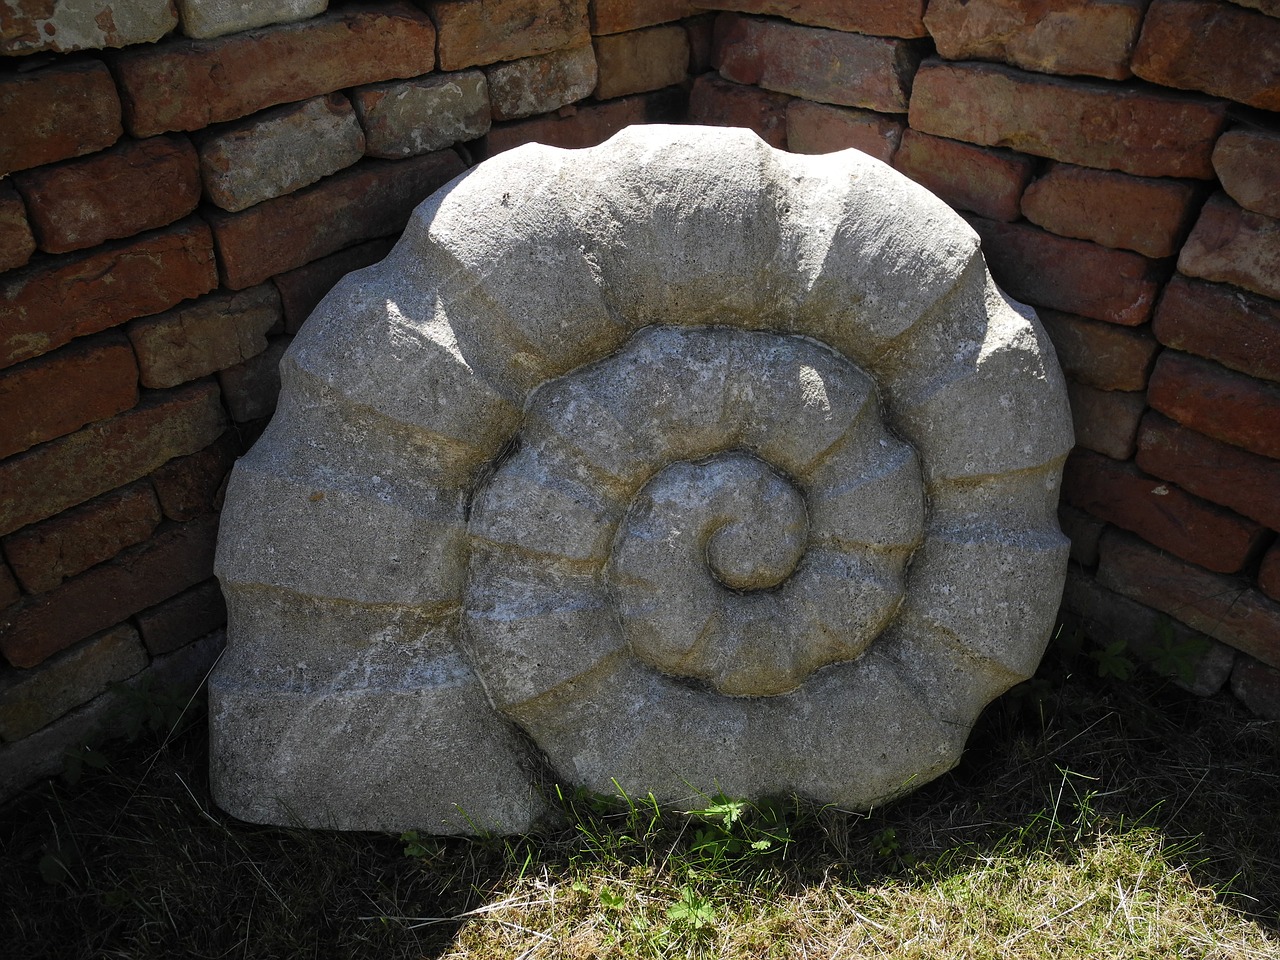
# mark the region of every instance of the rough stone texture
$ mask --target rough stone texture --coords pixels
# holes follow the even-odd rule
[[[850,148],[856,148],[886,163],[891,161],[903,135],[904,125],[900,118],[872,112],[822,104],[796,99],[788,103],[786,115],[786,140],[789,151],[804,154],[822,154]]]
[[[903,132],[901,145],[893,160],[895,168],[933,192],[953,207],[972,211],[990,219],[1009,222],[1021,218],[1019,200],[1036,164],[1032,158],[1011,151],[980,147],[958,141],[932,136],[908,129]]]
[[[1280,20],[1215,0],[1153,0],[1143,21],[1142,33],[1133,55],[1132,69],[1138,76],[1163,86],[1202,91],[1263,109],[1280,111]]]
[[[9,182],[0,181],[0,272],[24,266],[29,260],[36,247],[34,238],[22,199]]]
[[[704,9],[726,10],[780,17],[802,24],[878,36],[912,38],[927,36],[922,17],[925,5],[924,0],[863,0],[854,4],[844,0],[697,0],[697,5]]]
[[[247,120],[217,129],[217,133],[201,139],[199,154],[200,172],[208,198],[223,209],[234,212],[309,185],[358,161],[365,152],[365,137],[350,102],[339,93],[259,113]]]
[[[492,128],[486,141],[489,156],[532,142],[570,149],[596,146],[628,125],[684,121],[686,114],[686,95],[682,88],[665,88],[659,91],[631,96],[591,105],[566,107],[556,113],[533,119],[502,124]]]
[[[30,72],[15,72],[0,76],[0,127],[6,134],[0,141],[0,175],[98,151],[114,144],[121,135],[121,105],[111,74],[105,65],[96,61],[52,65]]]
[[[476,139],[489,131],[491,120],[488,81],[482,71],[470,70],[363,87],[352,91],[352,99],[365,135],[365,150],[371,156],[394,159],[418,155],[446,148],[456,143]]]
[[[113,64],[120,87],[126,121],[133,136],[142,137],[173,130],[198,130],[216,122],[237,119],[270,106],[301,100],[352,86],[428,73],[434,68],[435,31],[426,14],[403,0],[347,7],[307,21],[214,40],[173,41],[154,48],[132,48],[116,55]]]
[[[910,127],[922,132],[988,146],[1008,147],[1022,152],[1095,168],[1121,170],[1139,176],[1213,178],[1212,148],[1226,121],[1226,104],[1152,88],[1047,77],[992,64],[924,62],[915,76],[910,105]]]
[[[1233,694],[1257,715],[1272,721],[1280,721],[1280,670],[1246,657],[1239,657],[1231,676],[1231,689]]]
[[[949,0],[930,0],[924,21],[941,57],[954,60],[972,59],[1001,61],[1025,69],[1052,74],[1087,75],[1118,80],[1130,77],[1129,61],[1148,0]]]
[[[1275,218],[1280,218],[1280,191],[1276,191],[1276,184],[1280,182],[1280,131],[1241,126],[1228,131],[1217,140],[1212,157],[1214,167],[1225,192],[1245,209]]]
[[[237,431],[233,429],[227,431],[213,443],[204,449],[186,456],[176,457],[156,469],[149,478],[155,490],[165,516],[172,520],[185,521],[217,510],[221,507],[220,493],[233,463],[242,451]]]
[[[134,618],[147,649],[154,657],[169,653],[223,626],[226,622],[226,608],[216,579],[210,579],[153,607],[138,613]]]
[[[283,324],[279,294],[270,283],[238,292],[213,294],[167,312],[135,320],[128,325],[127,332],[137,358],[142,385],[154,388],[172,387],[245,361],[267,349],[267,333]]]
[[[613,36],[598,37],[594,40],[595,56],[598,72],[598,82],[593,95],[598,99],[606,99],[654,90],[685,81],[690,60],[690,44],[686,30],[679,25],[656,27]]]
[[[590,43],[590,35],[587,12],[588,0],[431,0],[426,5],[439,30],[438,51],[440,69],[447,71],[538,55]]]
[[[486,70],[492,118],[497,121],[517,119],[551,111],[589,96],[597,84],[597,70],[593,46],[589,43],[580,47],[556,51],[493,66]]]
[[[329,0],[176,0],[182,31],[188,38],[207,39],[273,24],[304,20],[325,13]]]
[[[1159,348],[1157,342],[1144,330],[1136,330],[1049,310],[1041,310],[1040,319],[1054,346],[1058,361],[1067,377],[1081,384],[1101,390],[1145,391],[1148,376]]]
[[[1093,388],[1068,380],[1067,384],[1076,442],[1078,446],[1103,454],[1115,460],[1126,460],[1133,456],[1139,424],[1146,407],[1146,396],[1141,392],[1106,391]]]
[[[88,252],[52,258],[0,277],[0,368],[45,353],[74,339],[112,327],[128,319],[164,310],[185,299],[205,293],[217,286],[212,240],[208,226],[196,218],[125,242],[110,244]]]
[[[1176,349],[1209,358],[1235,370],[1268,380],[1280,381],[1280,303],[1268,298],[1259,297],[1227,285],[1205,283],[1175,275],[1165,288],[1153,319],[1153,331],[1159,342]]]
[[[155,42],[173,29],[179,20],[172,0],[88,0],[84,2],[9,0],[0,19],[0,55],[17,55],[46,52],[61,53]]]
[[[922,55],[917,45],[900,40],[801,26],[781,22],[725,14],[716,21],[713,60],[723,79],[820,102],[863,108],[888,113],[906,113],[912,80]]]
[[[217,569],[228,601],[230,644],[210,683],[214,795],[245,819],[369,829],[527,830],[539,815],[535,778],[684,802],[698,790],[752,796],[793,791],[856,808],[878,803],[953,766],[975,716],[991,698],[1034,669],[1052,626],[1069,547],[1055,520],[1061,465],[1072,440],[1061,375],[1032,312],[1001,295],[984,269],[973,232],[945,205],[883,164],[852,150],[820,157],[774,152],[748,131],[633,126],[593,152],[528,146],[488,161],[423,204],[390,256],[332,289],[283,357],[281,407],[260,443],[236,465],[225,497]],[[530,736],[553,769],[540,772],[512,726]]]
[[[284,319],[284,331],[290,334],[296,333],[324,296],[347,273],[376,263],[384,258],[394,245],[395,238],[388,237],[374,240],[345,249],[274,277],[272,281],[279,292]]]
[[[711,75],[702,75],[695,80],[690,96],[688,115],[690,122],[708,125],[749,128],[771,146],[780,149],[786,148],[787,109],[790,98],[784,95],[730,82]]]
[[[589,11],[590,28],[593,35],[615,34],[691,17],[702,9],[704,5],[694,0],[651,0],[640,5],[631,0],[590,0]]]
[[[219,371],[218,376],[224,400],[233,420],[238,423],[269,416],[275,409],[280,387],[279,362],[289,342],[288,338],[280,338],[271,343],[265,350],[236,365]]]
[[[1218,192],[1206,203],[1179,256],[1178,267],[1180,273],[1209,280],[1230,283],[1274,299],[1280,299],[1280,220],[1242,209],[1224,194]]]
[[[1258,380],[1229,370],[1210,361],[1166,349],[1160,355],[1150,379],[1148,393],[1150,405],[1171,418],[1198,432],[1272,458],[1280,458],[1280,385]]]

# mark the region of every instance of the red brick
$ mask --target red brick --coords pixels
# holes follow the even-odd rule
[[[1160,342],[1168,346],[1215,360],[1232,369],[1268,380],[1280,381],[1280,302],[1250,294],[1230,286],[1200,282],[1175,275],[1166,287],[1154,314],[1153,331]]]
[[[440,69],[448,71],[541,54],[590,42],[587,10],[588,0],[432,0],[426,4],[438,29],[438,52]]]
[[[724,79],[810,100],[892,113],[906,113],[911,82],[922,56],[917,45],[903,40],[869,36],[726,14],[716,20],[714,63]]]
[[[693,16],[704,4],[691,0],[649,0],[641,5],[633,0],[590,0],[589,9],[590,30],[593,35],[615,34],[670,22]]]
[[[594,45],[599,77],[594,96],[598,99],[607,99],[654,90],[685,81],[690,58],[690,44],[685,28],[678,26],[664,26],[595,38]]]
[[[1274,600],[1280,600],[1280,542],[1276,542],[1265,554],[1261,563],[1258,576],[1258,584],[1261,590]]]
[[[1280,220],[1242,209],[1223,193],[1214,195],[1204,207],[1179,257],[1178,268],[1182,274],[1233,284],[1274,299],[1280,299]]]
[[[927,36],[923,18],[925,0],[862,0],[853,4],[846,0],[696,0],[700,8],[736,11],[746,13],[780,17],[802,24],[878,36],[910,38]]]
[[[105,65],[95,60],[67,64],[58,64],[27,73],[10,73],[0,77],[0,127],[5,133],[0,140],[0,175],[98,151],[112,145],[121,135],[121,106],[111,75]]]
[[[910,107],[910,126],[919,131],[988,146],[1004,146],[1026,153],[1097,168],[1119,170],[1141,176],[1214,178],[1211,150],[1226,121],[1226,104],[1150,88],[1041,76],[998,65],[926,61],[915,76]]]
[[[274,277],[273,281],[279,292],[284,318],[286,333],[295,334],[330,289],[346,274],[381,261],[394,246],[395,238],[381,238],[345,249]]]
[[[1102,390],[1119,391],[1140,391],[1146,389],[1147,379],[1159,346],[1147,332],[1048,310],[1040,310],[1040,319],[1053,344],[1059,361],[1067,377],[1079,383]]]
[[[787,105],[786,143],[792,152],[804,154],[823,154],[851,148],[856,148],[886,163],[890,162],[902,138],[904,126],[900,118],[868,111],[827,105],[796,99]]]
[[[936,137],[908,129],[903,134],[901,146],[894,158],[894,165],[899,171],[927,188],[953,207],[972,211],[990,219],[1013,222],[1021,217],[1019,199],[1034,170],[1034,160],[1012,151],[980,147],[958,141]]]
[[[175,456],[190,454],[211,444],[224,430],[226,421],[216,384],[203,382],[164,392],[147,394],[134,409],[0,462],[0,534],[6,534],[140,478]]]
[[[204,449],[186,456],[176,457],[156,469],[149,477],[165,516],[172,520],[186,521],[220,509],[220,497],[227,475],[246,444],[242,444],[236,429],[226,431],[215,441]]]
[[[63,253],[95,246],[105,241],[122,238],[172,223],[194,210],[200,198],[200,181],[195,150],[184,136],[123,142],[108,150],[92,156],[14,175],[15,183],[25,199],[30,220],[41,250],[52,253]]]
[[[268,417],[274,412],[280,388],[279,362],[292,337],[283,337],[275,340],[261,353],[237,365],[220,371],[218,375],[225,403],[234,421],[238,423]]]
[[[131,408],[138,399],[138,373],[133,353],[126,338],[116,333],[108,333],[71,344],[62,349],[0,372],[0,407],[6,414],[0,421],[0,458],[25,450],[36,444],[70,433],[88,423],[109,417]]]
[[[1280,132],[1248,127],[1238,127],[1224,133],[1217,141],[1212,157],[1214,167],[1226,193],[1245,209],[1280,219],[1280,190],[1275,189],[1280,180]]]
[[[5,609],[20,599],[21,593],[16,579],[6,563],[0,558],[0,610]]]
[[[1280,111],[1280,20],[1214,0],[1154,0],[1147,11],[1131,67],[1138,76],[1160,85],[1201,91],[1264,109]]]
[[[1149,383],[1148,398],[1152,407],[1191,429],[1223,441],[1272,458],[1280,458],[1280,387],[1227,369],[1210,361],[1166,349],[1158,359]]]
[[[135,620],[148,650],[154,657],[168,653],[217,629],[226,623],[226,608],[217,580],[210,579],[151,608],[136,615]]]
[[[1119,80],[1131,76],[1128,64],[1148,0],[1112,0],[1102,3],[1091,0],[930,0],[924,20],[940,56],[952,60],[996,60],[1037,72],[1068,75],[1086,75]]]
[[[167,309],[182,300],[208,292],[217,285],[211,233],[205,223],[194,219],[126,241],[110,244],[91,251],[52,258],[0,278],[0,367],[43,354],[79,337],[109,328],[129,319]]]
[[[1158,413],[1150,412],[1143,419],[1138,439],[1137,464],[1148,473],[1175,482],[1184,489],[1207,500],[1221,504],[1274,530],[1280,527],[1280,462],[1253,454],[1234,446],[1217,441],[1181,426]]]
[[[1088,451],[1076,450],[1068,458],[1063,477],[1063,495],[1072,505],[1116,526],[1138,534],[1143,539],[1195,564],[1220,573],[1237,573],[1257,551],[1266,532],[1262,526],[1222,508],[1189,495],[1176,486],[1143,474],[1137,467]]]
[[[307,189],[260,203],[236,214],[210,210],[208,214],[219,253],[223,284],[233,290],[243,289],[358,242],[401,232],[416,205],[463,170],[461,159],[449,150],[399,161],[366,160]]]
[[[263,284],[235,293],[225,292],[215,293],[167,312],[135,320],[128,325],[127,331],[137,357],[142,385],[155,388],[172,387],[242,362],[266,349],[268,332],[283,325],[279,295],[272,284]]]
[[[431,72],[434,65],[435,32],[426,15],[402,0],[365,6],[345,7],[315,19],[204,41],[176,40],[151,48],[136,47],[117,54],[113,62],[120,85],[127,125],[134,136],[142,137],[173,130],[198,130],[216,122],[235,119],[274,105],[301,100],[351,86]]]
[[[0,272],[24,266],[29,260],[36,247],[35,242],[22,200],[10,183],[0,180]]]
[[[137,482],[67,511],[49,520],[28,526],[4,539],[4,550],[16,575],[29,592],[39,593],[54,589],[65,580],[117,555],[121,550],[147,540],[161,521],[160,509],[151,486],[145,482]]]
[[[548,112],[590,96],[597,84],[597,71],[593,47],[588,43],[583,46],[562,50],[495,65],[486,69],[492,120],[497,121],[517,119]]]
[[[1255,714],[1268,720],[1280,722],[1280,670],[1247,657],[1242,657],[1237,660],[1231,676],[1231,689],[1233,694]]]
[[[1077,446],[1100,453],[1117,460],[1126,460],[1133,455],[1139,423],[1146,408],[1145,395],[1140,392],[1102,391],[1067,380],[1066,384]]]
[[[789,98],[784,95],[730,82],[711,75],[702,75],[695,80],[690,96],[688,118],[690,123],[747,128],[753,130],[767,143],[779,149],[786,149],[786,115]]]
[[[1064,238],[1021,223],[1011,224],[974,217],[968,218],[981,237],[984,254],[994,279],[1018,300],[1131,327],[1147,321],[1158,293],[1157,266],[1139,254],[1107,248],[1084,241]]]
[[[1096,566],[1098,558],[1097,548],[1099,539],[1105,526],[1103,521],[1065,503],[1059,503],[1058,516],[1062,532],[1071,541],[1070,557],[1075,563],[1088,567]]]
[[[568,149],[583,148],[597,145],[628,125],[644,123],[670,123],[685,119],[683,90],[667,88],[659,91],[611,100],[603,103],[566,107],[554,114],[528,120],[497,125],[490,130],[486,142],[487,154],[491,156],[528,142],[537,142]]]
[[[155,42],[178,25],[178,15],[172,0],[89,0],[76,3],[59,2],[54,0],[29,0],[23,3],[5,3],[5,18],[0,21],[0,55],[27,54],[41,52],[67,53],[82,50]]]
[[[63,584],[54,591],[28,599],[7,611],[0,621],[0,651],[13,666],[31,668],[76,642],[211,577],[217,531],[217,516],[211,516],[176,526]]]

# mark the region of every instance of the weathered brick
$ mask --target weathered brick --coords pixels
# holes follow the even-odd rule
[[[0,557],[0,611],[21,599],[21,592],[16,579],[7,564]]]
[[[173,130],[198,130],[216,122],[236,119],[270,106],[301,100],[351,86],[427,73],[434,67],[435,31],[426,15],[403,0],[347,7],[310,20],[212,40],[179,40],[153,48],[134,48],[115,54],[114,65],[121,91],[127,125],[134,136],[142,137]]]
[[[1076,563],[1086,567],[1094,567],[1098,559],[1097,547],[1100,536],[1105,526],[1104,522],[1064,502],[1060,502],[1058,508],[1058,517],[1062,532],[1070,541],[1070,559]]]
[[[52,441],[0,463],[0,534],[6,534],[35,521],[41,520],[146,475],[173,457],[189,454],[208,446],[223,432],[226,423],[216,384],[204,382],[146,395],[134,409],[90,425],[73,434]]]
[[[700,8],[736,11],[746,13],[780,17],[802,24],[878,36],[913,38],[927,36],[923,18],[925,0],[863,0],[854,4],[844,0],[696,0]]]
[[[1274,600],[1280,600],[1280,542],[1276,542],[1265,554],[1259,568],[1258,579],[1258,585],[1261,590]]]
[[[440,69],[448,71],[537,55],[589,43],[590,35],[587,12],[588,0],[433,0],[426,4],[439,31],[438,52]]]
[[[395,238],[381,238],[345,249],[295,269],[273,277],[273,282],[279,291],[286,333],[295,334],[330,289],[347,273],[381,261],[394,246]]]
[[[5,133],[0,140],[0,175],[98,151],[114,144],[121,135],[121,105],[110,73],[104,64],[96,61],[83,61],[67,64],[58,64],[27,73],[12,73],[0,76],[0,127]]]
[[[1151,407],[1197,432],[1272,458],[1280,458],[1280,386],[1229,370],[1213,362],[1171,350],[1164,350],[1158,359],[1149,381],[1148,396]]]
[[[79,3],[46,1],[5,4],[5,16],[0,21],[0,55],[28,54],[41,52],[60,53],[155,42],[176,27],[178,19],[172,0],[91,0]]]
[[[280,389],[279,362],[291,339],[286,336],[273,341],[265,351],[237,365],[220,371],[218,376],[222,389],[224,401],[234,421],[238,423],[267,417],[274,412]]]
[[[887,113],[906,113],[912,79],[922,56],[917,45],[903,40],[869,36],[727,14],[716,21],[714,62],[723,79],[815,101],[862,108]]]
[[[1193,494],[1228,507],[1273,529],[1280,529],[1280,497],[1275,496],[1280,487],[1280,462],[1204,436],[1153,411],[1144,416],[1138,438],[1137,464],[1147,473],[1172,481]]]
[[[790,98],[785,95],[727,81],[713,75],[702,75],[695,80],[690,96],[688,118],[691,123],[750,128],[767,143],[778,149],[786,149],[786,114]]]
[[[1242,209],[1223,193],[1217,193],[1206,203],[1179,256],[1178,269],[1182,274],[1233,284],[1274,299],[1280,299],[1280,220]]]
[[[943,63],[937,60],[924,62],[915,76],[910,105],[910,126],[919,131],[988,146],[1009,147],[1022,152],[1096,168],[1120,170],[1140,176],[1213,178],[1211,150],[1226,121],[1226,104],[1192,96],[1147,88],[1059,78],[1022,72],[1009,67],[977,63]]]
[[[88,423],[106,418],[131,408],[138,400],[138,369],[127,339],[117,333],[107,333],[70,344],[62,349],[0,372],[0,408],[6,412],[0,420],[0,459],[25,450],[36,444],[67,434]]]
[[[236,212],[268,199],[293,192],[358,161],[365,152],[365,136],[350,102],[342,94],[331,94],[266,111],[225,127],[200,140],[199,169],[208,198],[222,209]]]
[[[149,538],[161,520],[160,508],[152,487],[143,480],[95,499],[46,521],[30,525],[4,539],[5,552],[16,575],[29,592],[40,593],[54,589],[65,580],[115,556],[123,550]]]
[[[548,53],[499,64],[486,69],[492,118],[496,121],[517,119],[551,111],[589,96],[597,84],[597,70],[593,46],[589,43],[583,46]]]
[[[365,131],[366,153],[376,157],[395,159],[428,153],[483,136],[490,129],[491,121],[488,81],[481,70],[469,70],[362,87],[351,92],[357,115]]]
[[[594,104],[566,107],[554,114],[528,120],[502,124],[492,128],[486,140],[487,152],[489,156],[528,142],[537,142],[569,149],[589,147],[599,144],[626,126],[641,123],[669,123],[681,121],[686,117],[684,92],[679,88],[666,88],[659,91],[631,96]]]
[[[200,199],[200,181],[195,150],[185,136],[171,136],[124,142],[92,156],[14,175],[15,183],[25,200],[30,220],[41,250],[52,253],[63,253],[95,246],[107,240],[120,239],[172,223],[192,212]]]
[[[690,52],[689,74],[694,77],[713,69],[712,58],[714,47],[714,25],[717,14],[706,14],[684,21],[682,25],[689,40]]]
[[[941,57],[953,60],[994,60],[1037,72],[1068,75],[1087,75],[1118,80],[1130,77],[1129,59],[1135,45],[1147,0],[1052,0],[930,0],[924,21]]]
[[[1103,646],[1121,641],[1127,651],[1180,687],[1200,696],[1209,696],[1221,690],[1230,676],[1236,657],[1234,650],[1160,613],[1099,585],[1093,578],[1079,570],[1071,569],[1068,573],[1064,593],[1064,610],[1069,627],[1078,625],[1088,637]],[[1169,650],[1179,651],[1177,659],[1170,664]]]
[[[1212,157],[1214,167],[1226,193],[1243,208],[1275,218],[1280,218],[1280,191],[1275,188],[1280,181],[1280,132],[1241,126],[1228,131],[1217,140]]]
[[[1117,460],[1126,460],[1133,455],[1139,423],[1146,408],[1145,395],[1140,392],[1102,391],[1067,380],[1066,384],[1077,446],[1100,453]]]
[[[1010,224],[970,215],[969,220],[981,237],[984,254],[994,279],[1014,297],[1033,304],[1132,327],[1147,321],[1155,301],[1158,288],[1158,265],[1133,252],[1111,249],[1085,241],[1063,238],[1023,223]]]
[[[186,36],[199,39],[210,39],[225,35],[279,23],[295,22],[324,14],[329,0],[239,0],[231,4],[223,0],[176,0],[181,19],[182,31]]]
[[[1146,389],[1147,379],[1159,346],[1147,332],[1048,310],[1040,310],[1040,319],[1054,346],[1057,358],[1067,377],[1079,383],[1102,390],[1139,391]]]
[[[1267,720],[1280,721],[1280,670],[1248,657],[1239,657],[1231,676],[1231,689],[1234,696],[1242,702],[1254,713]]]
[[[1280,17],[1280,0],[1230,0],[1237,5],[1250,8],[1261,12],[1273,17]]]
[[[192,219],[127,241],[117,242],[83,253],[59,256],[0,277],[0,368],[45,353],[74,339],[109,328],[131,318],[162,311],[185,299],[205,293],[218,285],[210,229],[200,220]]]
[[[1216,0],[1154,0],[1148,8],[1131,65],[1136,75],[1163,86],[1202,91],[1264,109],[1280,111],[1280,20]]]
[[[687,32],[681,25],[658,27],[596,38],[594,42],[599,81],[593,95],[598,99],[607,99],[654,90],[685,81],[690,58],[690,46]]]
[[[153,655],[161,655],[172,652],[188,643],[217,629],[226,623],[226,608],[217,580],[212,578],[196,586],[136,615],[135,619],[148,651]]]
[[[1280,381],[1280,302],[1256,296],[1227,285],[1205,283],[1175,275],[1164,290],[1153,319],[1153,331],[1161,343],[1179,350],[1209,358],[1238,371],[1269,380]]]
[[[1089,240],[1110,247],[1132,250],[1152,258],[1168,257],[1176,253],[1193,214],[1194,205],[1205,193],[1196,181],[1142,178],[1126,174],[1055,163],[1027,187],[1020,207],[1028,220],[1060,236]]]
[[[1147,541],[1199,566],[1221,573],[1237,573],[1260,548],[1266,530],[1261,525],[1220,507],[1191,496],[1174,485],[1146,475],[1134,466],[1088,451],[1075,450],[1068,459],[1063,476],[1063,495],[1072,505],[1114,525],[1137,534]]]
[[[204,449],[186,456],[176,457],[156,469],[149,477],[165,516],[172,520],[186,521],[220,509],[220,495],[227,475],[246,444],[242,444],[235,428],[225,432],[215,441]]]
[[[24,266],[29,260],[36,247],[35,242],[22,199],[13,188],[11,183],[0,180],[0,272]]]
[[[980,147],[907,129],[893,163],[899,171],[927,188],[953,207],[972,211],[993,220],[1014,221],[1021,217],[1019,199],[1033,172],[1035,163],[1031,158],[1008,150]]]
[[[93,568],[48,593],[29,598],[0,615],[0,651],[13,666],[32,668],[56,653],[97,632],[211,577],[217,531],[217,516],[210,516],[169,528],[147,542]]]
[[[224,285],[237,291],[358,242],[400,232],[417,204],[464,169],[460,158],[449,150],[399,161],[366,160],[311,187],[261,203],[236,214],[210,210],[208,216],[220,257],[220,266]]]
[[[900,118],[868,111],[822,104],[796,99],[787,105],[786,142],[790,151],[803,154],[824,154],[854,147],[886,163],[890,162],[899,145],[905,127]]]
[[[1163,612],[1195,629],[1273,666],[1280,667],[1280,605],[1266,597],[1239,578],[1213,573],[1174,557],[1128,534],[1108,529],[1100,540],[1100,562],[1097,577],[1102,586]]]
[[[120,624],[49,660],[36,669],[8,675],[0,680],[0,738],[11,743],[26,737],[104,692],[111,686],[137,674],[146,667],[148,659],[137,631],[127,624]]]
[[[679,20],[695,15],[704,5],[693,0],[650,0],[642,5],[630,0],[590,0],[589,9],[590,30],[593,35],[615,34]]]

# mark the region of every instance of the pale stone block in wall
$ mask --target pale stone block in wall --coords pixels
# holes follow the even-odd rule
[[[681,25],[661,27],[596,38],[594,44],[599,80],[594,92],[596,99],[605,99],[653,90],[681,82],[687,77],[690,55],[690,46],[687,32]]]
[[[42,52],[61,53],[90,49],[115,48],[159,40],[177,25],[178,17],[172,0],[83,0],[76,2],[57,0],[35,3],[19,1],[5,3],[4,17],[0,17],[0,56]]]
[[[503,63],[486,69],[493,120],[499,121],[515,119],[551,111],[589,96],[595,88],[598,76],[594,50],[590,43],[579,47]]]
[[[1241,126],[1228,131],[1218,139],[1213,152],[1213,164],[1225,191],[1243,208],[1275,218],[1280,218],[1280,132]]]
[[[1229,283],[1273,299],[1280,299],[1280,220],[1243,209],[1224,194],[1218,193],[1206,204],[1179,255],[1178,270],[1183,274],[1208,280]]]
[[[183,33],[188,37],[206,39],[277,23],[294,22],[324,13],[328,5],[328,0],[176,0]]]
[[[488,132],[491,122],[488,81],[481,70],[469,70],[360,87],[351,91],[352,102],[365,132],[366,153],[372,156],[391,159],[413,156],[446,148],[456,143],[476,139]]]
[[[275,409],[280,387],[279,361],[292,338],[282,337],[272,342],[264,351],[237,365],[220,371],[218,375],[226,405],[234,421],[243,422],[269,416]]]

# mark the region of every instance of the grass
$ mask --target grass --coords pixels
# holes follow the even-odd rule
[[[92,754],[76,782],[51,781],[0,810],[0,941],[9,957],[409,957],[490,958],[576,957],[1267,958],[1280,957],[1280,727],[1249,716],[1227,696],[1199,700],[1142,673],[1123,683],[1098,677],[1097,656],[1064,647],[1053,651],[1036,678],[988,708],[958,769],[889,807],[862,816],[789,800],[745,805],[711,797],[697,812],[660,811],[644,801],[562,795],[563,821],[539,837],[466,839],[311,832],[242,824],[213,807],[208,794],[203,718],[189,712],[181,728]]]

